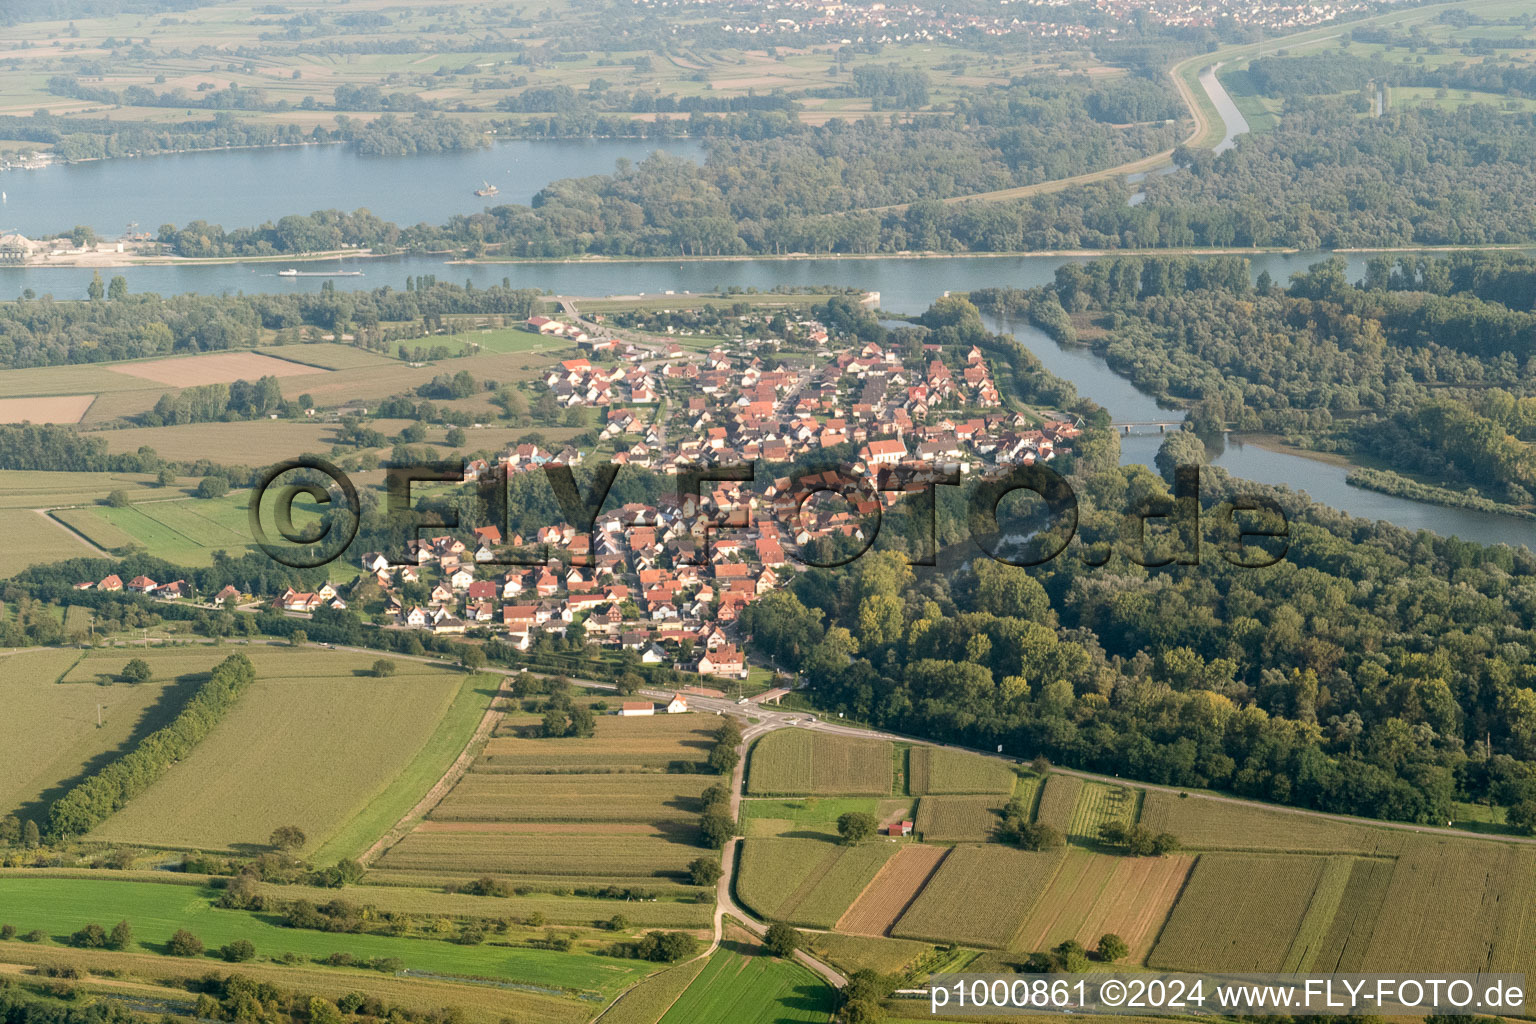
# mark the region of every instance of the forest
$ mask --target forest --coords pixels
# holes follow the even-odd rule
[[[1368,455],[1395,470],[1494,501],[1524,507],[1536,493],[1536,392],[1536,295],[1528,285],[1536,276],[1536,260],[1514,253],[1462,253],[1451,257],[1381,256],[1369,260],[1364,280],[1350,285],[1340,257],[1316,264],[1282,290],[1263,276],[1251,286],[1245,259],[1120,257],[1059,268],[1054,285],[1038,290],[978,292],[973,298],[990,312],[1009,314],[1049,307],[1052,298],[1081,324],[1096,326],[1091,344],[1115,369],[1155,395],[1193,408],[1192,423],[1208,437],[1226,428],[1275,433],[1318,450]]]
[[[163,355],[252,347],[264,341],[261,331],[278,332],[278,343],[298,341],[301,330],[311,328],[340,333],[362,329],[385,351],[396,337],[419,338],[422,327],[436,329],[448,314],[496,314],[520,321],[530,315],[539,291],[511,288],[509,282],[483,288],[412,277],[399,289],[387,286],[367,291],[341,292],[328,288],[316,293],[286,294],[161,296],[154,293],[129,293],[123,278],[115,278],[96,300],[60,300],[26,290],[18,301],[0,302],[0,367],[27,367],[113,361]],[[282,231],[320,230],[319,225],[287,226],[284,218]],[[380,324],[418,324],[414,333],[404,328],[380,328]],[[191,224],[185,231],[195,233],[199,226]]]
[[[901,549],[870,553],[837,570],[808,570],[744,614],[759,653],[805,675],[819,707],[883,727],[981,748],[1044,754],[1066,765],[1178,786],[1205,787],[1322,810],[1427,823],[1444,822],[1457,798],[1513,803],[1536,794],[1536,681],[1527,654],[1536,637],[1536,555],[1504,547],[1486,547],[1348,518],[1289,491],[1235,481],[1209,466],[1201,471],[1202,516],[1220,517],[1235,497],[1263,495],[1282,508],[1290,524],[1285,558],[1266,568],[1242,568],[1204,548],[1198,563],[1148,568],[1116,555],[1106,564],[1072,550],[1036,569],[1014,568],[963,547],[938,569],[912,568]],[[1119,535],[1127,508],[1170,503],[1169,480],[1140,466],[1120,467],[1115,439],[1101,428],[1103,444],[1085,445],[1070,469],[1085,545]],[[1089,277],[1108,279],[1107,261],[1089,265]]]

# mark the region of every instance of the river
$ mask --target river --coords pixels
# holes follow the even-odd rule
[[[1087,256],[1022,255],[990,257],[672,260],[451,264],[439,256],[405,256],[305,264],[306,269],[359,268],[365,276],[334,280],[339,289],[403,288],[407,277],[432,273],[445,280],[489,285],[502,282],[574,296],[713,291],[734,286],[768,291],[777,286],[846,285],[881,293],[881,307],[894,313],[918,314],[942,294],[991,286],[1030,287],[1051,281],[1058,266]],[[1350,514],[1486,543],[1527,544],[1536,531],[1528,523],[1508,517],[1417,502],[1347,486],[1344,468],[1318,460],[1233,442],[1213,461],[1238,477],[1289,486]],[[1059,345],[1026,323],[994,323],[1016,335],[1055,374],[1074,382],[1080,393],[1109,409],[1118,421],[1176,419],[1085,347]],[[327,278],[277,278],[281,264],[233,263],[196,266],[134,266],[106,272],[125,276],[131,290],[176,293],[276,292],[319,289]],[[135,190],[134,175],[161,161],[212,160],[232,178],[244,179],[289,162],[311,168],[317,158],[337,166],[370,162],[333,147],[237,152],[88,164],[108,189]],[[620,156],[644,156],[647,144],[508,143],[490,153],[523,153],[556,178],[563,160],[583,163],[582,174],[601,169]],[[89,268],[0,268],[0,295],[15,296],[26,288],[64,298],[83,298],[94,271]],[[205,206],[162,197],[171,219],[199,217],[231,226],[250,223],[248,198],[217,191]],[[433,209],[467,205],[464,197],[477,176],[456,165],[451,196],[440,189],[428,199],[357,190],[353,205],[366,205],[382,214],[392,202],[445,204]],[[1254,274],[1267,270],[1277,284],[1325,257],[1320,253],[1258,255],[1251,258]],[[369,189],[381,182],[414,179],[422,159],[442,167],[438,158],[401,158],[370,169]],[[1161,438],[1154,432],[1122,438],[1123,461],[1150,464]],[[326,205],[316,197],[335,183],[316,182],[292,187],[315,201],[275,207],[263,217]],[[60,198],[57,206],[65,223],[80,222],[82,206]],[[1349,257],[1350,279],[1364,276],[1364,256]],[[485,160],[484,153],[449,155],[455,159]],[[519,187],[530,192],[543,184],[530,180]],[[534,146],[556,155],[541,161]]]
[[[692,159],[702,159],[702,142],[690,139],[654,140],[506,140],[485,148],[402,157],[362,157],[349,145],[332,144],[244,150],[217,150],[62,164],[0,173],[0,188],[7,194],[0,208],[0,233],[15,231],[35,239],[85,224],[106,238],[118,238],[131,222],[152,233],[168,222],[180,226],[199,218],[229,228],[254,226],[285,215],[333,208],[349,212],[364,207],[383,219],[401,224],[443,224],[456,214],[476,213],[496,203],[528,203],[536,192],[554,180],[612,172],[617,159],[640,160],[657,150]],[[501,190],[494,199],[473,194],[485,182]]]

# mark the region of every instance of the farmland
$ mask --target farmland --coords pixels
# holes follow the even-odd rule
[[[905,845],[895,856],[888,860],[875,877],[836,923],[837,931],[873,936],[886,936],[940,866],[949,851],[942,848],[919,845]]]
[[[752,752],[748,777],[748,792],[752,795],[890,795],[893,784],[892,748],[889,742],[788,729],[776,731],[759,740]]]
[[[435,940],[367,934],[338,935],[284,927],[260,915],[215,907],[213,889],[110,880],[0,877],[0,904],[21,930],[41,929],[57,943],[88,922],[111,924],[119,920],[130,920],[139,947],[160,952],[175,930],[189,929],[211,948],[242,938],[252,941],[261,955],[272,957],[291,952],[306,957],[324,957],[341,948],[361,959],[397,957],[412,969],[448,975],[491,977],[554,988],[610,994],[645,973],[647,965],[602,957],[491,945],[471,947]]]
[[[1136,822],[1137,808],[1141,791],[1089,781],[1079,791],[1067,831],[1069,837],[1076,840],[1097,840],[1103,825],[1114,822],[1130,825]]]
[[[912,796],[947,794],[1011,794],[1017,777],[1009,766],[995,759],[945,748],[917,745],[909,749],[908,788]]]
[[[1061,864],[1064,850],[1029,852],[994,846],[956,846],[934,876],[890,932],[895,937],[937,941],[949,941],[984,947],[1007,948]]]
[[[932,949],[930,944],[915,941],[828,932],[819,932],[807,936],[811,950],[820,958],[839,967],[847,972],[868,968],[887,975],[900,975],[908,969],[921,957]]]
[[[217,383],[231,383],[237,380],[253,381],[265,376],[283,377],[323,373],[323,369],[252,352],[222,352],[197,355],[111,364],[109,369],[141,379],[177,388]]]
[[[68,424],[80,422],[96,397],[88,394],[41,397],[13,398],[0,398],[0,423]]]
[[[1090,949],[1106,931],[1120,935],[1130,947],[1130,961],[1138,962],[1145,957],[1169,913],[1195,860],[1189,855],[1154,858],[1116,857],[1072,848],[1026,921],[1013,945],[1016,950],[1030,952],[1053,948],[1062,941],[1074,939]]]
[[[590,1019],[592,1002],[496,987],[480,983],[458,983],[443,979],[386,975],[373,971],[306,964],[270,964],[258,960],[239,965],[239,973],[254,980],[286,989],[294,988],[335,1001],[353,992],[362,992],[419,1013],[432,1013],[450,1005],[462,1010],[468,1024],[498,1024],[514,1013],[520,1024],[583,1024]],[[188,987],[219,971],[213,962],[203,958],[176,958],[156,954],[67,949],[51,945],[12,943],[7,950],[7,959],[17,964],[69,968],[91,972],[113,979],[107,983],[120,997],[129,977],[170,987],[155,992],[182,1001]],[[89,983],[77,987],[86,992]]]
[[[1229,850],[1379,853],[1395,853],[1403,841],[1400,833],[1360,823],[1333,821],[1285,810],[1216,801],[1194,795],[1185,798],[1166,792],[1146,791],[1139,822],[1156,832],[1170,832],[1178,837],[1183,848],[1201,850]]]
[[[700,716],[678,715],[627,718],[609,715],[599,717],[593,738],[565,738],[554,744],[531,735],[535,727],[531,723],[515,724],[512,718],[503,719],[478,764],[476,771],[555,771],[564,769],[643,770],[660,770],[675,765],[703,765],[713,743],[711,723]]]
[[[1280,971],[1329,861],[1324,857],[1295,855],[1205,854],[1200,857],[1147,963],[1156,968],[1272,973]]]
[[[149,789],[92,833],[104,841],[211,850],[264,845],[274,827],[297,824],[310,838],[311,850],[381,796],[432,736],[458,694],[465,676],[412,662],[391,679],[374,679],[363,673],[372,660],[368,655],[268,648],[256,662],[258,681],[213,733],[188,758],[175,765]],[[158,674],[176,661],[148,658]]]
[[[603,1024],[656,1024],[659,1020],[708,965],[708,959],[700,958],[679,965],[650,977],[623,995],[602,1017]]]
[[[72,670],[81,652],[65,650],[23,650],[0,657],[0,705],[6,709],[0,734],[0,817],[15,812],[44,826],[46,805],[68,786],[171,719],[190,693],[189,687],[164,678],[137,685],[119,683],[97,686],[58,685],[56,681]],[[121,654],[102,662],[109,679],[122,669],[129,656]]]
[[[990,839],[1001,819],[1001,812],[1007,801],[1003,796],[925,796],[919,802],[915,826],[916,833],[926,842],[981,842]]]
[[[830,839],[838,839],[837,820],[843,813],[853,812],[873,814],[879,823],[911,818],[913,801],[905,798],[843,797],[811,797],[795,799],[756,798],[744,800],[741,805],[741,826],[746,836],[783,836],[810,838],[818,833]]]
[[[831,928],[901,846],[881,841],[850,846],[816,840],[773,838],[745,840],[742,846],[738,893],[743,902],[762,917],[808,927]]]
[[[314,342],[297,345],[278,345],[256,349],[258,354],[326,370],[336,370],[387,365],[396,361],[387,355],[350,345],[331,342]]]
[[[1064,835],[1070,832],[1078,797],[1085,784],[1079,777],[1052,773],[1045,779],[1035,816],[1037,822],[1052,826]]]
[[[423,822],[377,861],[378,879],[413,884],[485,874],[508,875],[546,886],[607,882],[655,889],[683,882],[688,862],[704,854],[697,825],[703,791],[721,779],[696,772],[715,719],[688,714],[629,719],[599,713],[592,738],[534,738],[539,715],[521,710],[502,717],[494,735],[466,773]]]
[[[579,775],[561,774],[512,774],[471,771],[431,815],[434,820],[462,822],[569,822],[690,821],[702,810],[700,794],[717,780],[713,776],[623,773]]]
[[[661,1019],[660,1024],[718,1024],[724,1020],[737,1024],[792,1024],[827,1021],[835,1005],[834,992],[810,971],[792,962],[761,955],[748,955],[741,942],[731,941],[713,955],[704,969]]]

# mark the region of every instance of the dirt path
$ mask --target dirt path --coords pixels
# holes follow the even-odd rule
[[[111,552],[101,547],[83,534],[53,516],[50,509],[44,508],[34,508],[33,511],[58,528],[68,534],[77,541],[89,548],[92,552],[105,557],[113,557]]]
[[[399,841],[439,803],[464,775],[478,755],[479,749],[492,733],[506,712],[495,707],[503,689],[498,688],[497,694],[468,742],[455,761],[426,795],[387,832],[363,853],[359,860],[366,866]]]

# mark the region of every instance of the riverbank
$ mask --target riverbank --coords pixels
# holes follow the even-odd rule
[[[1277,435],[1264,433],[1248,434],[1231,434],[1227,435],[1239,443],[1284,455],[1302,458],[1346,470],[1345,483],[1356,488],[1436,506],[1461,509],[1525,520],[1536,520],[1536,512],[1517,506],[1423,482],[1382,466],[1363,464],[1339,453],[1314,451],[1287,443]]]

